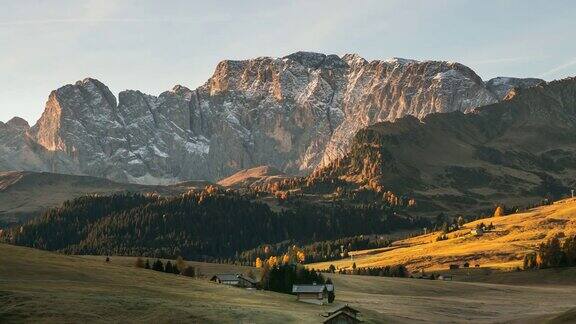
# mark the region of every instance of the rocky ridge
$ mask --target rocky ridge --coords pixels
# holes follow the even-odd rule
[[[261,57],[249,60],[220,62],[211,78],[202,86],[194,90],[178,85],[156,97],[133,90],[122,91],[117,99],[105,85],[97,80],[89,78],[61,87],[50,94],[43,115],[33,127],[18,119],[0,125],[0,170],[29,170],[100,176],[118,181],[149,184],[163,184],[192,179],[216,180],[240,170],[260,165],[269,165],[288,173],[303,174],[342,156],[348,151],[352,138],[360,129],[381,121],[393,121],[406,115],[422,118],[430,114],[457,111],[469,112],[476,107],[496,102],[501,99],[505,85],[525,86],[517,78],[485,83],[469,68],[459,63],[397,59],[368,61],[356,55],[339,56],[305,52],[298,52],[282,58]]]

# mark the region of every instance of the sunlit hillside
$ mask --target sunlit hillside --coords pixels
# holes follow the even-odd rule
[[[465,224],[461,229],[447,234],[447,240],[436,241],[441,232],[435,232],[395,242],[391,247],[377,250],[351,252],[352,257],[343,260],[313,264],[309,266],[319,269],[325,269],[332,263],[338,268],[350,268],[355,262],[357,267],[368,267],[403,264],[413,271],[424,269],[442,270],[448,268],[450,264],[456,263],[462,265],[467,261],[472,268],[477,264],[482,267],[487,266],[509,268],[520,266],[525,254],[533,250],[540,243],[557,235],[562,236],[576,235],[576,199],[565,199],[548,206],[539,207],[525,212],[505,216],[483,219]],[[488,225],[492,223],[495,228],[480,235],[475,235],[471,232],[480,222]]]
[[[217,184],[227,187],[248,187],[252,185],[264,185],[269,183],[273,183],[284,179],[289,178],[287,175],[275,168],[270,166],[259,166],[254,168],[246,169],[242,170],[230,176],[220,180]]]

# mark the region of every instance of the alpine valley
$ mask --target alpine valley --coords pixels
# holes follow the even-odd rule
[[[300,304],[305,295],[289,296],[300,284],[331,303],[335,300],[346,308],[358,306],[367,322],[541,322],[572,322],[576,317],[573,302],[576,259],[576,199],[570,197],[576,182],[576,77],[553,81],[500,77],[485,81],[461,63],[399,59],[369,62],[356,55],[335,56],[300,51],[282,58],[263,57],[242,61],[222,61],[206,84],[194,90],[178,85],[156,97],[128,89],[115,97],[101,81],[88,78],[52,91],[42,116],[33,127],[19,117],[0,124],[0,254],[10,256],[0,262],[0,274],[10,278],[0,281],[0,322],[43,321],[47,316],[55,321],[114,319],[121,322],[319,322],[325,306]]]
[[[576,56],[576,1],[568,1],[184,1],[0,1],[0,92],[0,324],[39,323],[301,323],[319,324],[396,323],[561,324],[576,323]]]
[[[118,241],[106,245],[112,227],[135,234],[149,231],[148,240],[138,235],[122,254],[151,252],[142,246],[166,249],[165,243],[150,243],[158,238],[159,230],[145,226],[138,219],[148,216],[153,223],[166,221],[166,214],[189,215],[189,208],[198,208],[198,215],[213,214],[214,220],[189,218],[174,220],[188,232],[174,243],[189,256],[215,258],[232,255],[261,244],[287,241],[308,242],[367,234],[382,234],[440,225],[451,217],[475,218],[490,214],[496,205],[507,206],[509,212],[563,196],[573,187],[576,173],[576,79],[568,79],[547,83],[538,79],[497,78],[484,82],[470,69],[458,63],[396,59],[369,62],[355,55],[334,56],[300,51],[280,59],[267,58],[221,62],[207,83],[194,91],[179,86],[156,97],[129,90],[120,93],[118,102],[105,85],[91,78],[52,91],[41,119],[32,127],[17,117],[2,126],[2,168],[15,171],[0,173],[1,222],[8,224],[33,219],[26,227],[3,235],[10,241],[50,249],[96,254],[118,252]],[[241,222],[231,228],[240,228],[249,237],[225,248],[212,241],[218,232],[230,241],[237,233],[215,229],[200,240],[189,232],[200,233],[209,223],[238,221],[238,212],[268,225],[269,238],[252,239],[263,229]],[[24,230],[28,228],[59,226],[70,221],[70,231],[84,233],[65,244],[53,231]],[[292,223],[301,218],[310,225],[297,231]],[[167,236],[179,235],[176,227],[167,226],[162,231]],[[80,224],[64,215],[87,215]],[[92,234],[85,229],[96,230],[101,222],[107,231]],[[169,256],[177,254],[171,247],[162,255]],[[229,213],[217,206],[231,206]],[[206,207],[208,196],[215,205]],[[103,211],[95,207],[111,205]]]

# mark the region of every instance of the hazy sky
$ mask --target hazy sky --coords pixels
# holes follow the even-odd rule
[[[50,91],[88,76],[95,77],[110,87],[115,94],[124,89],[136,89],[156,95],[179,84],[194,88],[204,83],[211,75],[218,61],[225,59],[242,59],[260,56],[282,56],[300,50],[339,54],[356,53],[370,60],[398,57],[457,61],[472,67],[484,80],[495,76],[539,77],[549,80],[576,75],[576,1],[438,1],[269,1],[117,1],[95,0],[46,1],[0,0],[0,121],[6,121],[14,115],[23,117],[33,124],[41,114]]]

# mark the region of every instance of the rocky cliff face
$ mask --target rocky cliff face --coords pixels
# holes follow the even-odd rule
[[[13,170],[30,169],[45,168],[44,160],[34,151],[35,142],[29,138],[27,133],[30,128],[29,124],[21,118],[16,117],[5,123],[0,122],[0,170]]]
[[[469,111],[475,107],[493,103],[503,97],[500,89],[482,81],[472,70],[458,63],[396,59],[369,62],[356,55],[339,56],[304,52],[298,52],[282,58],[263,57],[245,61],[224,61],[219,63],[213,76],[202,86],[194,90],[179,85],[157,97],[130,90],[121,92],[117,100],[105,85],[95,79],[86,79],[53,91],[50,95],[44,113],[36,125],[29,129],[21,123],[0,124],[0,170],[22,169],[101,176],[120,181],[143,183],[170,183],[190,179],[218,179],[245,168],[267,164],[289,173],[306,173],[346,153],[353,137],[361,128],[383,121],[392,121],[406,115],[422,118],[432,113],[458,111]],[[497,84],[509,85],[511,78]],[[516,81],[514,85],[525,85]]]
[[[430,114],[457,111],[467,112],[476,107],[496,102],[498,98],[485,87],[481,79],[470,69],[458,63],[439,62],[435,61],[419,62],[410,60],[396,59],[368,62],[356,56],[345,56],[344,59],[349,63],[348,82],[344,91],[342,109],[344,117],[342,122],[335,130],[324,152],[321,165],[324,165],[334,159],[342,156],[349,150],[349,146],[353,137],[360,129],[381,121],[393,121],[408,114],[421,119]]]

